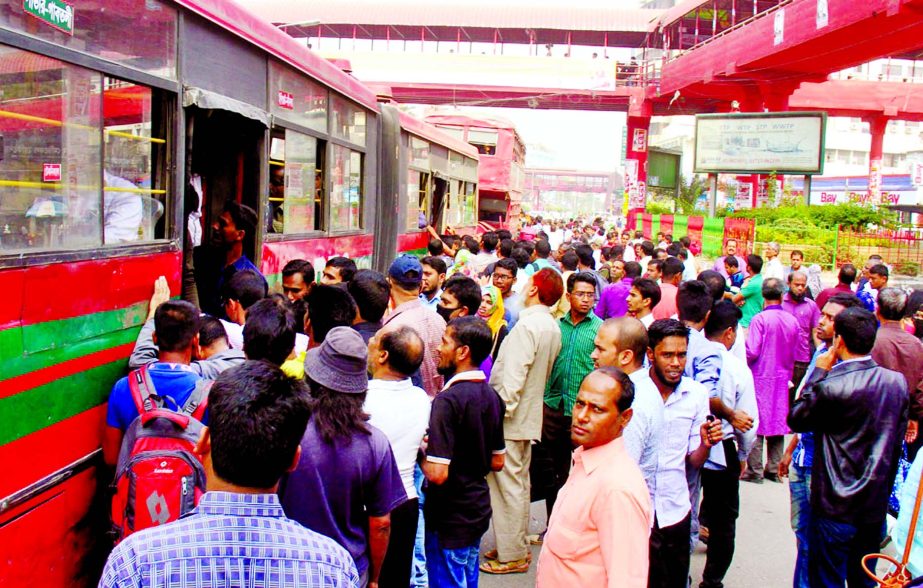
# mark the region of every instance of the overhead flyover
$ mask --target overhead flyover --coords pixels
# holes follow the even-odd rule
[[[474,0],[463,2],[423,0],[354,0],[347,2],[332,2],[323,0],[238,0],[244,5],[296,37],[351,39],[368,39],[397,43],[404,41],[436,41],[442,43],[506,43],[544,45],[585,45],[599,47],[641,47],[645,43],[651,21],[662,14],[662,10],[613,7],[614,3],[560,2],[537,0],[529,5],[510,5],[496,0]]]
[[[747,0],[688,0],[682,4],[664,13],[653,22],[648,48],[652,53],[663,51],[663,63],[652,89],[653,99],[674,99],[676,92],[692,101],[701,98],[726,99],[739,94],[742,87],[750,86],[757,94],[789,95],[803,81],[824,81],[828,74],[887,56],[904,57],[913,56],[923,48],[923,0],[760,0],[752,3]],[[757,7],[756,13],[741,21],[734,16],[736,7]]]

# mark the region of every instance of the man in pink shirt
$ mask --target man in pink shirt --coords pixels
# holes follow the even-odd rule
[[[684,265],[678,258],[673,257],[669,257],[663,261],[660,286],[661,290],[661,300],[654,308],[652,313],[655,320],[670,318],[676,318],[678,311],[676,301],[678,290],[678,286],[682,280]]]
[[[649,536],[652,511],[649,493],[640,470],[625,448],[622,433],[631,418],[634,387],[628,376],[618,368],[604,367],[591,372],[581,384],[573,410],[572,423],[572,441],[579,446],[574,453],[571,473],[559,495],[550,519],[538,565],[536,587],[557,588],[571,586],[646,588],[648,579]]]

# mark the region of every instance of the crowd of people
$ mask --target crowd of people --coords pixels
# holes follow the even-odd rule
[[[743,257],[740,244],[729,238],[722,256],[707,269],[690,238],[661,234],[655,242],[634,231],[605,229],[602,221],[533,222],[515,236],[506,230],[432,239],[426,256],[398,255],[385,275],[336,256],[319,272],[306,260],[290,260],[282,271],[281,290],[275,294],[243,252],[247,213],[231,206],[213,229],[221,263],[199,288],[200,306],[173,298],[165,278],[156,280],[148,317],[131,356],[131,368],[143,367],[169,407],[179,410],[210,381],[205,426],[195,450],[207,472],[207,487],[194,512],[178,521],[133,533],[114,547],[100,586],[252,585],[256,586],[477,587],[479,574],[525,573],[536,564],[536,586],[720,587],[734,557],[740,482],[789,481],[797,558],[793,586],[871,586],[860,568],[861,555],[878,551],[899,460],[915,457],[923,375],[923,294],[888,286],[889,269],[874,257],[860,270],[844,264],[835,286],[825,289],[809,275],[797,250],[784,267],[777,244]],[[134,402],[128,376],[111,390],[103,449],[106,462],[116,465],[128,427],[144,409]],[[708,546],[702,579],[690,579],[690,555],[699,540]],[[530,504],[545,500],[547,530],[529,535]],[[492,526],[497,548],[481,554],[481,539]],[[536,563],[529,545],[542,545]]]

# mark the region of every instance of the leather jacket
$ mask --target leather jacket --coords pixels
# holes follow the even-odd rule
[[[905,377],[899,373],[879,366],[869,357],[836,364],[829,372],[815,367],[800,397],[795,402],[788,417],[788,425],[796,432],[813,432],[815,436],[815,452],[812,472],[811,507],[821,517],[853,525],[877,524],[884,521],[907,425],[909,396]]]

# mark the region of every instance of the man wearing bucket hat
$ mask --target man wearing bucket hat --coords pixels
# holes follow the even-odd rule
[[[347,549],[355,560],[363,586],[377,587],[378,579],[390,534],[390,512],[408,499],[388,439],[384,433],[368,424],[368,415],[362,410],[368,388],[367,367],[367,348],[360,334],[349,327],[335,327],[329,331],[322,345],[308,351],[305,360],[305,375],[315,401],[314,410],[301,443],[302,458],[295,470],[283,480],[279,493],[286,513],[294,520],[317,532],[332,538]]]

